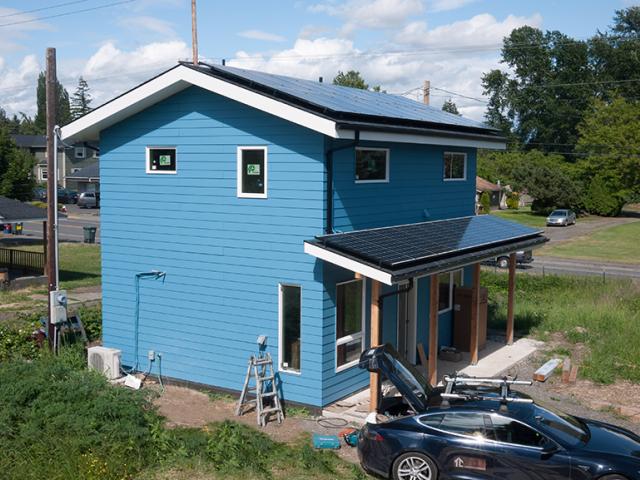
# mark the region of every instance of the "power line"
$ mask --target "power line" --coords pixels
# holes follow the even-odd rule
[[[10,26],[31,23],[43,20],[55,18],[93,11],[101,9],[108,8],[125,4],[132,3],[138,0],[124,0],[120,1],[88,8],[66,12],[52,15],[44,16],[26,20],[22,20],[3,24],[0,24],[0,28]]]
[[[53,9],[75,4],[88,2],[90,0],[76,0],[45,7],[43,7],[30,10],[19,11],[12,13],[0,15],[0,18],[4,18],[9,17],[22,15],[46,10]]]

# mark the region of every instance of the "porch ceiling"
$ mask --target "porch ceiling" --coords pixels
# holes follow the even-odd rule
[[[355,231],[344,233],[320,236],[305,242],[305,252],[334,264],[391,285],[412,277],[427,275],[457,268],[521,250],[528,250],[542,245],[548,240],[541,231],[489,215],[482,215]]]

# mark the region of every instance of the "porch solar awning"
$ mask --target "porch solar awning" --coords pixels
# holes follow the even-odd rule
[[[529,250],[544,244],[548,239],[542,235],[542,231],[502,219],[492,215],[481,215],[388,227],[360,230],[344,233],[319,236],[313,240],[305,241],[305,252],[329,262],[391,285],[412,277],[426,275],[454,269],[467,265],[522,250]]]

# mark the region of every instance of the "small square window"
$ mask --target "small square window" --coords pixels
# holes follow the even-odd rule
[[[444,152],[444,161],[443,176],[444,180],[466,180],[466,153],[454,152]]]
[[[84,159],[86,156],[86,151],[84,147],[75,147],[74,151],[76,160],[77,159]]]
[[[360,183],[389,182],[389,150],[377,148],[356,148],[355,182]]]
[[[237,193],[238,197],[245,198],[267,198],[267,147],[238,147],[237,158],[237,174],[238,178]]]
[[[147,173],[170,174],[176,174],[176,147],[147,147]]]

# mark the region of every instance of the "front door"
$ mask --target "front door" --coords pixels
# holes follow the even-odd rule
[[[416,338],[417,334],[416,329],[417,324],[416,320],[417,306],[416,301],[417,297],[416,292],[417,286],[415,283],[413,288],[407,292],[402,293],[398,296],[397,333],[397,350],[400,355],[412,364],[416,365]],[[402,284],[397,288],[405,288],[407,284]]]

